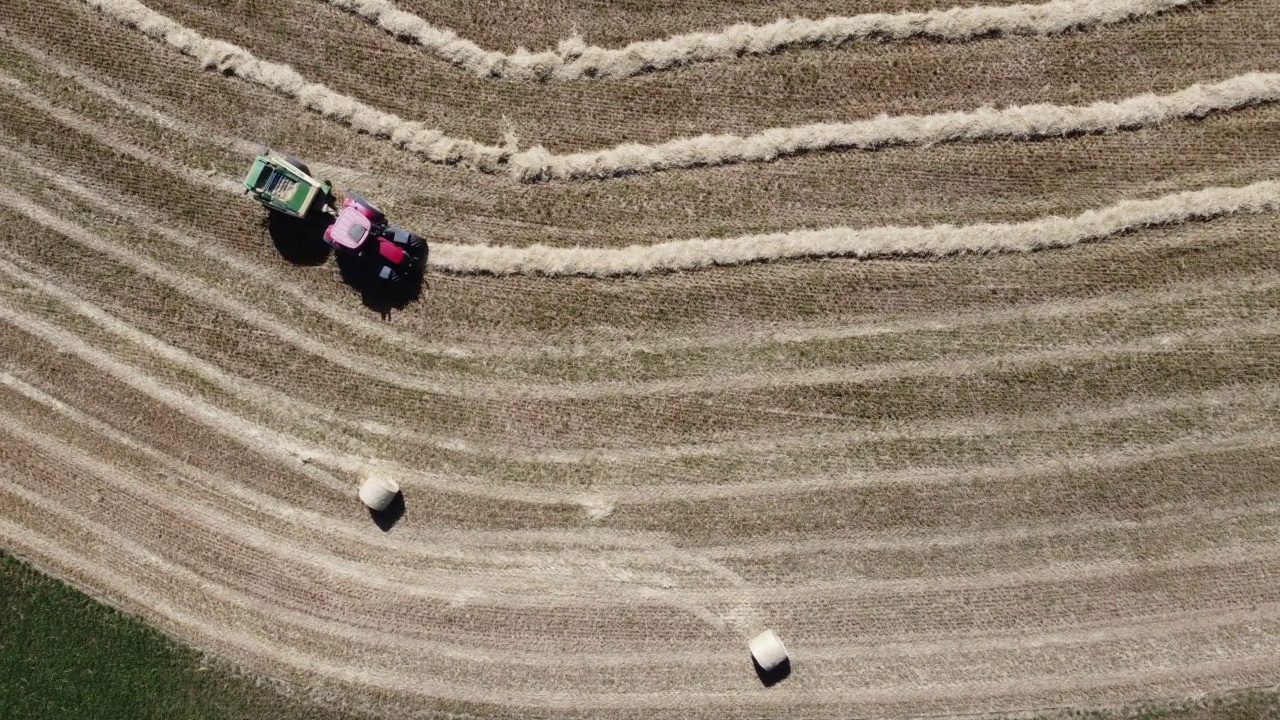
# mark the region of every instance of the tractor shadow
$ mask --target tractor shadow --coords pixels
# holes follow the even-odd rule
[[[383,319],[387,319],[393,310],[399,310],[420,298],[425,279],[421,268],[394,282],[381,279],[378,275],[381,265],[381,258],[374,253],[364,258],[344,253],[335,253],[334,257],[342,281],[358,293],[366,307],[380,314]],[[424,250],[423,266],[426,259]]]
[[[397,492],[388,507],[380,511],[375,510],[371,508],[367,508],[370,516],[374,523],[384,532],[388,532],[398,523],[405,513],[405,502],[402,492]]]
[[[295,218],[278,212],[270,212],[263,222],[277,252],[290,263],[301,266],[323,266],[333,255],[342,281],[358,293],[364,305],[387,319],[393,310],[399,310],[421,297],[424,280],[421,268],[396,282],[390,282],[379,278],[380,258],[375,254],[363,258],[345,253],[335,253],[324,239],[324,234],[332,219],[322,215],[306,219]],[[424,248],[423,266],[430,248]]]
[[[325,263],[331,253],[331,247],[324,240],[324,232],[328,225],[327,219],[323,216],[304,219],[295,218],[278,212],[269,212],[265,222],[266,228],[275,248],[284,259],[293,264],[303,266],[317,266]]]
[[[772,687],[788,677],[791,672],[791,665],[789,657],[772,670],[766,671],[753,657],[752,662],[756,674],[760,681],[766,688]]]

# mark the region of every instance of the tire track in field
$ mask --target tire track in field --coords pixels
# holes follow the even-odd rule
[[[1078,520],[1068,523],[1024,524],[1020,527],[938,533],[915,532],[910,534],[875,532],[847,533],[837,537],[779,540],[774,538],[742,539],[732,545],[699,546],[699,551],[718,561],[744,560],[787,554],[819,556],[852,548],[869,551],[887,551],[968,548],[977,549],[987,545],[1062,537],[1065,541],[1083,534],[1157,528],[1184,524],[1223,522],[1253,514],[1264,515],[1280,515],[1280,502],[1259,503],[1251,501],[1243,505],[1224,507],[1173,505],[1162,508],[1163,514],[1141,520]]]
[[[1130,312],[1203,298],[1216,297],[1218,292],[1270,289],[1280,277],[1268,271],[1217,279],[1209,283],[1172,283],[1162,290],[1124,291],[1065,302],[1057,300],[1022,304],[1007,308],[955,311],[942,314],[918,314],[872,321],[842,322],[788,322],[727,332],[715,325],[696,328],[696,333],[660,336],[638,340],[613,339],[603,342],[585,342],[570,346],[550,346],[525,351],[543,357],[562,359],[585,356],[604,357],[636,353],[663,353],[691,350],[747,350],[766,345],[796,345],[889,335],[979,328],[1017,321],[1047,322],[1096,314]]]
[[[408,574],[384,569],[372,573],[361,563],[333,556],[334,545],[327,546],[328,554],[319,554],[293,543],[289,537],[263,531],[224,514],[180,485],[157,490],[148,482],[93,456],[64,441],[59,441],[12,417],[0,417],[0,424],[8,434],[65,464],[115,487],[112,496],[133,495],[144,506],[190,512],[190,527],[234,538],[240,544],[268,554],[292,558],[354,582],[401,595],[448,600],[464,589],[480,590],[485,603],[509,607],[592,606],[598,604],[599,582],[626,596],[629,590],[642,590],[638,598],[659,599],[658,588],[668,588],[677,583],[662,565],[647,568],[623,557],[617,560],[618,567],[633,567],[624,574],[613,573],[614,561],[593,562],[590,556],[549,558],[560,570],[551,575],[538,571],[528,574],[505,572],[497,583],[476,577],[471,569],[457,573],[441,567],[433,568],[429,586],[412,584],[427,579],[417,571]],[[796,599],[851,592],[877,594],[892,590],[912,590],[927,581],[930,588],[980,588],[1077,577],[1085,578],[1127,572],[1132,564],[1120,559],[1091,564],[1051,564],[1010,573],[991,572],[957,578],[935,578],[928,581],[909,580],[840,580],[806,584],[790,588],[756,587],[751,590],[754,599],[780,602],[795,594]],[[691,594],[700,608],[731,600],[740,592],[741,579],[731,574],[729,587],[699,589],[705,581],[679,590]],[[1197,563],[1214,562],[1230,548],[1216,548],[1211,551],[1190,553]],[[1145,569],[1175,565],[1186,559],[1173,558],[1155,562],[1150,556],[1143,561]],[[59,505],[75,505],[84,487],[56,501]],[[685,560],[679,574],[686,578],[692,565]],[[672,551],[655,556],[655,560],[670,560]],[[1256,558],[1266,553],[1264,545],[1256,545]]]
[[[988,416],[981,419],[906,422],[873,429],[867,429],[722,440],[710,440],[687,444],[648,447],[535,449],[515,446],[487,450],[511,459],[567,465],[595,462],[615,464],[628,463],[648,463],[666,460],[707,457],[746,456],[793,451],[815,451],[834,446],[864,444],[883,441],[926,438],[935,440],[958,437],[982,437],[1012,431],[1063,429],[1075,425],[1101,424],[1169,412],[1224,406],[1242,408],[1253,403],[1280,403],[1280,391],[1266,382],[1196,393],[1133,401],[1102,407],[1083,405],[1060,407],[1044,413]]]
[[[455,375],[410,376],[373,362],[367,357],[356,357],[277,322],[259,311],[224,295],[202,281],[176,273],[49,213],[15,190],[0,198],[0,204],[82,245],[164,283],[197,300],[211,304],[266,331],[299,349],[343,368],[397,388],[450,397],[496,400],[508,399],[551,400],[700,393],[715,388],[745,390],[881,380],[895,377],[936,375],[939,371],[950,376],[973,373],[999,364],[1020,365],[1085,357],[1089,346],[1063,347],[1051,350],[973,358],[950,358],[946,361],[909,361],[879,365],[866,369],[824,368],[808,371],[752,373],[706,378],[624,382],[608,381],[548,384],[527,381],[463,380]],[[1120,351],[1145,352],[1160,350],[1158,337],[1155,344],[1140,344]],[[1202,201],[1193,212],[1206,212]],[[1170,336],[1168,343],[1179,343],[1177,336]],[[1280,184],[1275,184],[1275,192],[1280,200]],[[1109,218],[1092,222],[1104,225]],[[230,381],[219,381],[226,387]]]
[[[650,353],[709,348],[724,349],[744,349],[766,344],[793,344],[889,334],[976,327],[1017,320],[1051,320],[1103,312],[1118,312],[1206,297],[1216,297],[1243,288],[1262,290],[1273,286],[1273,276],[1264,273],[1215,283],[1209,287],[1202,283],[1178,285],[1165,291],[1118,294],[1071,303],[1051,302],[998,310],[849,325],[811,324],[776,325],[767,329],[725,334],[711,327],[693,336],[656,338],[639,341],[613,340],[605,344],[520,348],[428,343],[416,336],[380,325],[378,335],[394,339],[397,346],[406,346],[431,357],[569,358],[587,356],[613,356],[625,353]],[[315,298],[312,294],[255,265],[220,250],[209,239],[190,236],[161,224],[150,229],[165,239],[229,265],[242,275],[253,278],[266,287],[285,292],[313,311],[356,332],[370,332],[367,321]],[[13,164],[70,193],[94,207],[127,220],[139,227],[148,226],[150,219],[121,200],[111,201],[106,191],[81,185],[61,173],[53,173],[0,145],[0,155]],[[360,355],[358,362],[363,368],[379,362],[367,355]],[[399,364],[392,375],[403,375],[404,366]]]
[[[1260,331],[1254,327],[1233,325],[1188,337],[1160,335],[1127,343],[1058,348],[1050,350],[923,362],[892,363],[864,368],[850,375],[846,369],[832,368],[816,378],[805,372],[789,380],[785,377],[765,377],[765,383],[864,382],[886,378],[981,372],[986,367],[1012,367],[1136,352],[1167,352],[1192,339],[1212,344],[1217,338],[1232,335],[1251,336]],[[244,381],[140,332],[78,301],[73,295],[4,262],[6,272],[51,297],[58,298],[105,329],[200,376],[225,391],[248,402],[282,412],[294,422],[309,417],[320,427],[343,426],[358,434],[371,431],[316,406],[287,397],[270,388]],[[673,454],[669,448],[597,451],[586,457],[582,451],[534,451],[493,447],[479,452],[538,461],[562,462],[605,459],[613,462]],[[309,457],[353,469],[375,460],[367,447],[356,446],[346,449],[361,455],[339,455],[315,449],[296,437],[288,441],[295,457]],[[902,434],[861,431],[851,435],[835,436],[817,442],[812,438],[765,438],[755,443],[761,449],[795,446],[820,447],[823,443],[869,441]],[[1057,425],[1068,417],[1051,415],[1046,418],[1011,417],[996,423],[993,427]],[[423,481],[432,486],[468,491],[482,488],[487,484],[456,478],[447,480],[424,476]],[[1165,406],[1158,402],[1153,405],[1100,411],[1082,409],[1098,419],[1127,416]],[[911,426],[906,432],[940,436],[964,431],[962,426],[944,425]],[[457,438],[443,439],[410,433],[407,437],[455,450],[468,450]],[[562,501],[566,498],[538,491],[518,496],[535,502]],[[703,391],[699,384],[689,388],[659,388],[666,392]],[[759,379],[744,375],[740,380],[753,386]],[[688,448],[676,455],[691,455]],[[721,455],[729,444],[715,451]]]
[[[1041,36],[1129,21],[1160,14],[1191,4],[1193,0],[1055,0],[1041,4],[961,7],[923,12],[873,13],[851,16],[831,16],[819,19],[788,18],[765,25],[739,23],[715,32],[691,32],[658,40],[638,41],[617,49],[590,45],[576,35],[559,42],[557,49],[531,53],[522,49],[512,53],[488,50],[448,29],[434,26],[422,18],[402,10],[389,0],[326,0],[330,4],[364,17],[400,40],[411,40],[436,57],[478,77],[529,82],[566,81],[584,79],[609,80],[679,68],[698,63],[725,61],[771,54],[784,49],[841,45],[858,41],[883,41],[922,37],[951,41],[964,41],[995,34]]]
[[[1049,349],[1002,353],[991,355],[958,355],[939,360],[899,361],[858,366],[834,366],[773,372],[755,372],[727,375],[625,383],[604,381],[576,386],[564,386],[545,391],[527,388],[527,397],[583,400],[635,396],[671,396],[843,384],[857,384],[904,378],[942,377],[955,378],[980,374],[985,371],[1130,354],[1144,354],[1166,352],[1197,342],[1211,343],[1243,336],[1269,337],[1275,334],[1280,326],[1274,322],[1280,310],[1269,310],[1259,315],[1260,322],[1247,322],[1216,328],[1160,333],[1126,341],[1093,345],[1085,343],[1062,344]]]
[[[846,654],[838,651],[819,652],[818,655],[809,657],[816,657],[823,656],[830,660],[833,657],[841,657]],[[936,650],[936,643],[930,644],[928,643],[920,646],[920,650],[925,650],[925,652]],[[920,652],[913,647],[913,643],[908,643],[905,647],[916,652],[910,652],[910,656],[918,656]],[[993,646],[998,647],[1009,647],[1009,643],[1002,641],[997,638]],[[1144,629],[1139,627],[1128,629],[1129,637],[1133,637],[1132,632],[1143,633]],[[981,647],[986,647],[986,643],[979,641],[974,646]],[[1067,638],[1076,637],[1070,631],[1064,635]],[[855,652],[854,656],[865,656],[865,651],[863,652]],[[899,649],[901,652],[902,648],[900,645]],[[1166,623],[1165,628],[1168,628]],[[942,646],[945,647],[945,642]]]
[[[445,136],[443,132],[384,112],[320,84],[310,83],[289,66],[260,60],[241,47],[205,37],[133,0],[81,0],[110,17],[199,60],[204,67],[240,77],[297,100],[305,106],[360,131],[383,138],[434,163],[465,166],[491,174],[508,174],[523,182],[596,179],[679,168],[772,160],[803,152],[851,148],[873,149],[885,146],[1003,138],[1032,139],[1145,127],[1280,100],[1280,73],[1248,73],[1213,84],[1198,84],[1169,95],[1146,94],[1115,102],[1101,102],[1088,106],[1033,105],[922,116],[882,117],[857,123],[825,124],[773,129],[747,137],[710,135],[675,140],[657,145],[625,145],[587,153],[553,154],[541,145],[519,151],[516,138],[509,134],[499,146]]]
[[[393,473],[405,487],[420,487],[475,497],[547,505],[575,505],[583,502],[577,492],[498,486],[478,478],[439,475],[374,457],[332,453],[290,434],[249,421],[174,390],[81,341],[77,336],[38,321],[0,300],[0,317],[29,333],[79,357],[147,395],[248,445],[265,457],[292,465],[300,458],[313,459],[305,468],[308,475],[334,489],[348,490],[347,484],[319,468],[317,462],[357,474],[375,469]],[[779,483],[741,483],[729,485],[665,485],[646,488],[597,486],[594,491],[615,503],[648,504],[665,502],[675,496],[701,499],[799,493],[825,487],[890,482],[961,482],[971,479],[1042,472],[1046,466],[1043,461],[1025,461],[1001,468],[987,467],[883,473],[871,476],[857,475],[842,479],[819,477]],[[1210,343],[1219,338],[1275,333],[1273,326],[1225,325],[1198,334],[1199,340]],[[1099,466],[1097,454],[1054,459],[1077,467],[1101,467],[1113,459],[1119,462],[1139,462],[1147,458],[1127,450],[1110,453]],[[228,391],[262,403],[266,391],[222,375],[209,375]],[[1171,349],[1170,343],[1159,340],[1134,342],[1132,348]],[[283,404],[282,411],[294,415],[290,400],[280,397],[269,404]],[[165,347],[142,339],[150,351]],[[1171,443],[1171,451],[1180,452],[1180,443]],[[180,351],[170,350],[165,354],[186,355]]]
[[[693,239],[612,249],[599,248],[519,247],[434,243],[428,265],[448,272],[603,277],[635,275],[776,260],[831,257],[875,258],[900,256],[915,257],[945,256],[963,253],[1021,252],[1068,247],[1148,227],[1241,213],[1274,212],[1280,202],[1280,182],[1264,181],[1243,187],[1207,189],[1177,193],[1153,200],[1129,200],[1069,218],[1054,216],[1018,223],[960,226],[855,228],[839,227],[712,239]],[[108,143],[152,165],[157,164],[151,153],[110,138]],[[226,179],[198,178],[203,185],[213,183],[239,196],[239,188]],[[88,134],[106,135],[91,124],[70,117],[65,121]],[[55,116],[66,114],[33,95],[28,100]],[[1280,74],[1275,75],[1276,97],[1280,99]],[[1099,116],[1113,118],[1116,113],[1101,109]]]
[[[344,543],[357,543],[383,552],[408,553],[416,558],[438,560],[444,563],[463,560],[478,565],[490,564],[494,567],[537,564],[544,555],[512,553],[495,545],[496,537],[477,543],[473,539],[482,533],[437,533],[408,542],[397,541],[396,536],[372,536],[337,525],[315,513],[295,507],[231,479],[214,476],[162,452],[70,406],[42,390],[7,373],[0,373],[0,385],[109,441],[146,457],[175,475],[200,485],[206,493],[224,504],[251,506],[260,516]],[[883,533],[835,540],[781,541],[774,540],[742,542],[732,546],[698,548],[698,553],[714,559],[758,557],[780,551],[821,553],[855,546],[868,549],[892,550],[986,544],[1052,536],[1070,537],[1082,533],[1155,527],[1188,522],[1220,522],[1251,514],[1276,514],[1280,505],[1248,505],[1228,508],[1166,507],[1167,514],[1147,521],[1073,523],[964,534],[929,535],[914,537],[885,537]],[[598,548],[606,544],[611,553],[644,562],[650,557],[664,559],[669,553],[636,547],[634,542],[617,542],[623,538],[602,535],[603,530],[579,538]],[[462,552],[466,548],[483,548],[485,553]],[[522,539],[527,545],[534,536]],[[1219,402],[1215,396],[1207,402]],[[572,543],[576,536],[565,538]]]
[[[871,488],[880,486],[923,487],[1050,476],[1057,472],[1069,471],[1076,472],[1138,465],[1155,460],[1192,457],[1250,449],[1270,449],[1280,445],[1280,435],[1274,427],[1252,432],[1218,435],[1207,433],[1191,433],[1177,440],[1149,447],[1130,448],[1082,454],[1057,454],[1040,457],[1024,457],[1005,465],[949,468],[914,468],[909,470],[797,478],[776,482],[745,482],[711,485],[680,484],[667,486],[596,489],[618,505],[653,505],[696,501],[738,499],[799,495],[837,488]]]
[[[187,215],[161,219],[166,242],[147,243],[154,277],[72,241],[62,248],[86,277],[56,275],[51,251],[0,260],[0,340],[14,343],[16,361],[0,364],[0,420],[13,452],[0,452],[0,542],[204,648],[272,675],[378,702],[380,711],[681,717],[911,715],[1105,703],[1259,683],[1275,675],[1280,637],[1276,492],[1266,480],[1277,454],[1274,272],[1249,273],[1270,259],[1271,223],[1236,219],[1181,232],[1156,231],[1049,262],[963,259],[947,264],[982,266],[973,283],[991,283],[994,313],[945,311],[858,292],[828,306],[849,319],[699,330],[735,313],[708,302],[659,338],[643,317],[609,329],[638,341],[576,343],[577,337],[613,320],[603,310],[564,319],[566,342],[550,347],[532,331],[511,346],[468,345],[477,367],[534,393],[432,403],[423,390],[359,374],[372,388],[346,405],[279,374],[319,357],[273,332],[200,334],[200,315],[239,325],[241,306],[301,337],[324,341],[324,311],[277,292],[255,301],[274,276],[243,273],[253,284],[225,290]],[[368,526],[353,492],[368,447],[402,462],[411,513],[387,536]],[[446,279],[451,311],[471,319],[459,298],[512,301],[519,289],[587,286],[630,299],[648,282],[660,304],[673,281],[652,277],[600,283]],[[781,630],[801,672],[769,692],[759,692],[738,635],[759,622]],[[10,178],[49,219],[69,221],[48,199],[69,188],[50,180],[59,164],[105,167],[73,159],[76,143],[48,141],[49,152],[30,161],[45,184],[15,171]],[[472,360],[432,368],[431,343],[411,347],[406,382],[468,380]],[[1073,309],[1065,299],[995,290],[1027,266],[1049,286],[1092,298]],[[378,354],[337,320],[331,350],[356,367]],[[745,268],[704,273],[701,292],[727,292],[769,274]],[[382,416],[419,434],[401,450],[355,419]],[[813,292],[840,291],[816,263],[778,272]],[[1195,269],[1194,278],[1154,269],[1137,292],[1113,293],[1144,269],[1130,257]],[[238,307],[186,293],[192,315],[166,298],[193,277]],[[478,311],[476,323],[528,331],[548,309],[533,304],[500,324]],[[937,452],[870,443],[909,438],[964,438]],[[946,308],[951,270],[932,289],[917,275],[906,286]],[[958,407],[945,412],[901,393],[947,393],[953,376]],[[447,434],[464,425],[448,452],[419,447],[438,419]],[[142,183],[134,226],[165,198],[158,184]],[[82,84],[114,107],[164,127],[163,117]],[[255,336],[280,352],[223,352],[221,344]],[[135,236],[88,227],[102,245],[124,252]],[[1088,365],[1059,377],[1055,352],[1079,354]],[[658,433],[605,408],[631,409],[669,428]],[[245,450],[243,462],[226,462],[213,437]],[[1090,282],[1058,282],[1075,257]],[[178,135],[142,148],[163,159]],[[877,310],[905,307],[928,312],[887,318]],[[484,423],[506,406],[517,424]],[[120,150],[86,136],[77,140],[101,153]],[[826,448],[827,462],[800,462],[806,451]],[[658,461],[651,486],[633,468]],[[539,467],[488,462],[506,453]],[[192,438],[165,437],[165,418]],[[1134,381],[1095,382],[1090,370]],[[44,88],[49,105],[77,107]],[[875,287],[900,276],[867,272]],[[198,187],[174,172],[177,193]],[[150,125],[123,138],[150,141]],[[148,301],[169,312],[146,318]],[[1123,260],[1110,276],[1099,261]]]
[[[984,369],[1017,367],[1136,353],[1169,352],[1191,341],[1212,344],[1220,338],[1268,335],[1273,331],[1246,323],[1193,332],[1189,335],[1165,334],[1125,342],[1062,347],[1050,350],[882,364],[858,369],[836,368],[787,376],[740,376],[737,381],[754,388],[758,383],[800,385],[816,382],[858,383],[905,377],[952,376],[981,373]],[[283,414],[293,423],[304,420],[314,427],[343,427],[354,433],[346,438],[352,441],[371,430],[310,403],[286,396],[273,389],[232,375],[139,331],[82,302],[67,291],[39,279],[5,261],[0,261],[0,270],[64,304],[108,331],[167,361],[196,374],[232,396]],[[949,424],[916,426],[888,432],[862,431],[816,440],[812,437],[786,438],[760,438],[752,442],[760,452],[798,446],[815,448],[839,442],[863,442],[926,432],[930,437],[998,431],[1002,427],[1058,426],[1072,418],[1072,414],[1051,414],[1045,417],[1012,417],[984,425]],[[666,447],[588,451],[545,451],[496,447],[478,452],[512,458],[562,464],[587,460],[630,461],[667,455],[691,456],[701,448],[697,445],[677,452]],[[287,443],[295,457],[309,457],[351,468],[375,461],[369,447],[347,442],[342,452],[361,455],[337,455],[309,446],[307,442],[293,436]],[[1135,407],[1106,410],[1080,409],[1086,416],[1101,420],[1130,416],[1163,408],[1166,404],[1145,402]],[[406,430],[403,437],[439,447],[468,451],[468,442],[459,438],[443,439]],[[430,486],[481,490],[488,484],[454,477],[448,480],[422,476]],[[657,389],[667,393],[706,392],[702,380],[692,380],[689,388],[664,386]],[[565,498],[530,490],[520,498],[533,501],[557,501]],[[710,445],[711,451],[723,455],[726,447],[744,451],[742,442]],[[721,385],[730,380],[706,381]]]
[[[27,89],[25,83],[0,70],[0,85],[6,88],[9,93],[21,99],[26,104],[55,119],[60,124],[89,136],[118,152],[142,161],[154,167],[161,168],[199,186],[229,193],[239,193],[241,189],[233,180],[206,173],[202,173],[181,164],[171,162],[146,149],[123,140],[93,123],[54,105]]]

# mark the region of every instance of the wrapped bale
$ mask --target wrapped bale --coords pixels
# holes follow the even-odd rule
[[[768,673],[776,670],[790,659],[784,644],[773,630],[767,629],[749,641],[749,649],[755,661],[764,672]]]
[[[364,482],[359,491],[359,499],[372,510],[380,512],[386,510],[400,490],[398,483],[391,479],[378,476],[371,476]]]

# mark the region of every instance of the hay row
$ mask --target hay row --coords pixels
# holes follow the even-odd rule
[[[1114,346],[1063,347],[1048,351],[996,355],[980,359],[953,358],[941,363],[907,363],[901,366],[883,366],[831,373],[801,373],[793,378],[787,375],[743,377],[738,379],[722,377],[701,382],[671,384],[667,383],[547,388],[537,394],[531,386],[523,393],[560,397],[579,397],[642,393],[658,391],[692,393],[719,388],[805,383],[812,384],[866,380],[886,373],[936,374],[972,373],[996,367],[1004,369],[1052,360],[1057,362],[1144,352],[1155,349],[1168,350],[1178,346],[1182,339],[1161,335],[1152,339]],[[304,399],[281,399],[279,393],[258,385],[248,378],[231,378],[204,362],[167,346],[105,316],[46,283],[33,283],[30,277],[23,280],[47,296],[62,298],[75,304],[71,309],[86,316],[112,333],[120,335],[237,396],[244,394],[246,400],[260,399],[305,425],[344,426],[344,421],[317,406],[306,403]],[[448,480],[448,486],[454,491],[466,493],[491,493],[491,489],[470,483]],[[542,502],[547,496],[537,493],[521,493],[518,498],[527,502]],[[1227,325],[1229,337],[1242,337],[1252,333]],[[305,446],[305,442],[295,437],[283,442],[286,447]],[[1196,342],[1205,342],[1206,338],[1194,335]],[[363,447],[358,453],[371,452]]]
[[[495,380],[488,392],[477,393],[463,385],[449,393],[475,397],[587,398],[699,392],[732,387],[738,388],[880,380],[907,375],[917,377],[974,373],[994,366],[1006,369],[1053,360],[1059,362],[1149,350],[1152,343],[1139,341],[1139,345],[1104,345],[1057,349],[1048,352],[1006,353],[978,358],[956,356],[940,361],[879,364],[846,370],[733,374],[722,374],[713,381],[700,378],[652,382],[598,382],[551,385],[530,381],[527,385],[516,385],[504,379]],[[229,376],[214,365],[183,352],[99,312],[66,291],[0,262],[0,270],[47,296],[66,302],[70,311],[80,314],[107,331],[147,350],[234,396],[250,402],[259,398],[302,425],[341,428],[353,443],[366,435],[357,424],[301,397],[288,397],[248,378]],[[417,377],[407,376],[403,382],[360,370],[360,354],[334,349],[333,353],[314,354],[365,376],[371,381],[405,389],[420,385]],[[400,431],[400,442],[435,448],[453,446],[450,442],[405,428]],[[103,247],[103,242],[70,230],[69,239],[85,242],[114,256],[119,255]],[[451,483],[453,489],[465,492],[486,490],[463,483]],[[1184,289],[1178,292],[1183,301],[1192,301],[1197,295]],[[1161,348],[1177,341],[1161,334]],[[559,463],[568,460],[572,453],[557,453]],[[639,455],[664,455],[666,450],[653,450]],[[774,436],[769,441],[775,446],[784,439]],[[208,300],[202,296],[191,296],[197,303]],[[1248,288],[1237,286],[1231,290],[1242,292]],[[1226,291],[1228,286],[1224,284],[1215,289]],[[32,219],[48,218],[38,213]],[[1023,418],[1020,424],[1035,424]],[[357,452],[373,452],[366,447]]]
[[[1022,252],[1051,248],[1063,248],[1149,226],[1171,224],[1237,213],[1273,212],[1280,203],[1280,182],[1263,181],[1240,188],[1223,187],[1177,193],[1153,200],[1130,200],[1068,218],[1055,216],[1019,223],[957,226],[856,228],[844,227],[765,234],[719,239],[695,239],[613,249],[587,248],[558,248],[539,245],[521,248],[480,245],[435,244],[432,249],[431,264],[438,269],[456,272],[507,275],[533,273],[551,276],[613,277],[784,259],[827,257],[872,258],[902,256],[936,257],[962,253]]]
[[[497,172],[501,163],[514,151],[514,140],[506,146],[493,146],[446,136],[442,132],[379,110],[351,97],[338,93],[323,85],[308,82],[291,67],[259,59],[240,46],[208,38],[133,0],[82,0],[87,4],[123,24],[140,30],[151,38],[165,42],[184,54],[197,59],[205,68],[237,76],[297,100],[308,108],[360,131],[384,138],[433,162],[448,164],[466,164],[488,172]]]
[[[555,50],[531,52],[522,47],[511,53],[485,49],[449,29],[437,27],[418,16],[401,10],[391,0],[326,0],[333,5],[366,18],[396,37],[416,42],[433,55],[481,78],[542,82],[587,79],[617,79],[699,63],[730,60],[747,55],[759,56],[798,46],[834,46],[861,40],[903,40],[914,36],[959,41],[992,34],[1051,35],[1075,29],[1116,23],[1165,12],[1189,4],[1194,0],[1056,0],[1041,4],[962,7],[924,12],[874,13],[816,19],[791,18],[764,25],[740,23],[715,32],[686,33],[659,40],[634,42],[620,49],[589,45],[578,35],[561,41]]]
[[[433,267],[450,272],[604,277],[701,268],[707,266],[810,257],[877,257],[897,255],[937,256],[965,252],[1020,251],[1067,246],[1124,232],[1141,226],[1181,222],[1194,217],[1209,217],[1238,212],[1264,212],[1274,209],[1277,183],[1264,181],[1244,188],[1218,188],[1178,194],[1151,201],[1130,201],[1070,218],[1053,217],[1012,224],[984,224],[961,227],[943,225],[930,228],[835,228],[794,231],[718,239],[694,239],[613,249],[594,248],[516,247],[444,243],[433,244],[430,262]],[[1159,101],[1187,94],[1193,102],[1198,98],[1231,99],[1257,88],[1248,75],[1211,87],[1197,86]],[[236,192],[230,180],[210,184]],[[1094,106],[1094,117],[1105,117],[1104,107]],[[1011,109],[1006,112],[1014,123],[1020,118]]]
[[[683,138],[656,145],[626,144],[604,150],[556,155],[541,145],[518,151],[515,137],[509,134],[499,146],[445,136],[441,131],[386,113],[317,83],[308,83],[292,67],[260,60],[240,46],[206,38],[133,0],[82,0],[111,17],[198,59],[206,67],[238,76],[300,101],[303,105],[362,132],[387,139],[433,163],[464,165],[490,174],[508,173],[523,182],[588,180],[682,168],[750,162],[764,162],[799,153],[835,149],[877,149],[885,146],[999,138],[1027,139],[1152,126],[1178,118],[1201,117],[1209,113],[1280,100],[1280,73],[1248,73],[1214,84],[1198,84],[1168,95],[1146,94],[1116,102],[1100,102],[1085,107],[1042,104],[927,115],[884,116],[852,123],[827,123],[771,129],[749,136],[724,135]]]
[[[851,149],[874,150],[889,146],[1003,138],[1034,139],[1148,127],[1181,118],[1199,118],[1215,111],[1226,111],[1280,99],[1280,73],[1248,73],[1214,84],[1198,84],[1167,95],[1145,94],[1114,102],[1099,102],[1086,106],[1039,104],[925,115],[882,116],[851,123],[821,123],[789,128],[773,128],[750,136],[710,135],[679,139],[656,145],[626,144],[605,150],[556,155],[539,145],[515,154],[510,160],[512,174],[524,182],[582,180],[696,167],[770,161],[795,154],[824,150]]]

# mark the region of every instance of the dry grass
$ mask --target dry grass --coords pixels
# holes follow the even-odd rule
[[[1150,201],[1128,201],[1071,218],[1049,217],[1013,225],[937,226],[926,228],[834,228],[721,239],[693,239],[615,249],[529,247],[523,248],[444,244],[437,246],[432,264],[444,271],[507,274],[539,273],[550,276],[578,275],[601,277],[696,269],[712,266],[802,258],[851,257],[863,259],[899,256],[941,257],[963,253],[1027,252],[1066,247],[1119,235],[1136,229],[1244,212],[1273,212],[1280,203],[1280,183],[1266,181],[1242,188],[1216,188],[1185,192]]]
[[[336,6],[362,15],[396,37],[412,39],[434,55],[480,77],[532,81],[623,78],[703,62],[732,60],[748,55],[765,55],[796,46],[837,46],[856,40],[899,40],[920,36],[955,41],[995,34],[1049,35],[1086,27],[1117,23],[1157,14],[1189,4],[1192,0],[1131,0],[1105,3],[1094,0],[1058,0],[1038,5],[1004,5],[890,14],[880,13],[849,17],[833,16],[817,19],[782,19],[764,26],[740,23],[718,31],[693,33],[633,43],[617,50],[588,44],[578,35],[562,40],[555,51],[505,53],[487,50],[447,29],[436,27],[420,17],[401,10],[388,0],[327,0]]]
[[[591,179],[698,166],[767,161],[804,152],[828,149],[871,149],[900,144],[931,144],[944,141],[1001,138],[1029,139],[1139,127],[1280,99],[1280,74],[1249,73],[1212,85],[1197,85],[1165,96],[1148,94],[1112,103],[1101,102],[1085,107],[1064,107],[1045,104],[925,116],[882,117],[858,123],[824,124],[769,129],[749,137],[705,135],[655,144],[627,144],[604,150],[558,155],[538,145],[519,152],[515,135],[508,132],[502,146],[451,137],[439,130],[383,112],[323,85],[308,82],[291,67],[258,59],[242,47],[202,36],[133,0],[85,0],[90,6],[199,60],[205,67],[238,76],[295,99],[306,107],[361,131],[387,139],[435,163],[469,165],[485,172],[507,172],[524,182]],[[1051,23],[1057,9],[1033,12]],[[919,19],[904,21],[903,28],[921,26]],[[531,59],[529,66],[546,63]]]
[[[1011,35],[816,45],[593,82],[501,83],[439,60],[362,19],[315,0],[224,3],[53,0],[11,4],[0,57],[0,545],[193,645],[275,678],[326,690],[334,702],[388,714],[648,718],[901,716],[1104,706],[1274,683],[1280,656],[1280,492],[1276,485],[1280,383],[1276,105],[1263,102],[1280,63],[1274,0],[1197,4],[1137,20],[1033,38]],[[260,139],[385,202],[393,218],[429,235],[434,269],[418,302],[380,319],[325,265],[291,265],[280,258],[254,204],[222,191]],[[486,146],[447,138],[499,138],[505,122],[552,157],[712,133],[735,136],[880,115],[932,130],[880,151],[803,153],[779,162],[739,163],[740,149],[668,172],[567,183],[513,183],[514,140]],[[572,16],[601,49],[644,39],[615,21],[635,9],[548,0],[527,5],[534,48]],[[763,5],[704,2],[672,9],[668,36],[771,21]],[[751,672],[744,639],[773,626],[796,656],[793,677],[766,690]],[[405,490],[405,516],[387,533],[371,522],[355,491],[370,472],[396,478]],[[510,28],[482,26],[496,8],[402,7],[492,48]],[[956,18],[925,2],[841,5],[809,0],[786,6],[805,18],[892,10]],[[1073,4],[1105,19],[1133,4]],[[320,42],[288,43],[305,25]]]

